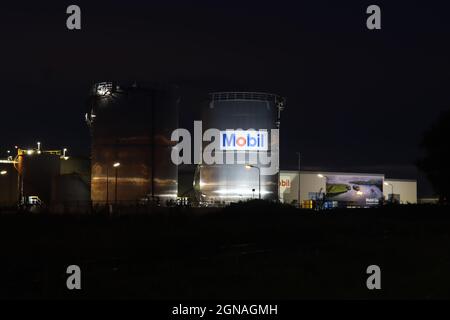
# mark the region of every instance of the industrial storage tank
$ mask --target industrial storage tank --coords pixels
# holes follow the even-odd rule
[[[64,157],[63,155],[60,165],[60,174],[53,179],[52,184],[51,211],[57,213],[67,213],[74,212],[78,213],[89,212],[91,208],[90,203],[91,198],[90,193],[91,169],[90,164],[90,160],[83,157]]]
[[[18,173],[15,167],[16,161],[11,159],[0,159],[0,208],[7,207],[12,207],[17,205],[18,197]]]
[[[55,177],[59,176],[60,172],[61,153],[60,150],[47,151],[43,151],[39,149],[18,149],[18,153],[16,158],[18,175],[18,188],[19,198],[20,204],[29,203],[29,197],[36,197],[46,205],[49,205],[51,201],[52,187],[52,182]]]
[[[208,164],[204,162],[197,167],[194,183],[194,187],[197,192],[197,199],[201,202],[220,204],[255,198],[278,201],[278,173],[279,169],[278,132],[280,125],[280,116],[285,104],[285,99],[275,94],[255,92],[219,92],[210,94],[210,99],[203,111],[202,121],[203,131],[213,128],[223,131],[230,130],[246,130],[267,131],[269,140],[267,151],[245,151],[245,157],[230,164],[227,160],[227,153],[235,153],[235,160],[242,151],[218,151],[219,157],[224,160],[222,164]],[[266,152],[273,160],[277,168],[273,174],[265,174],[265,169],[271,165],[261,162],[261,152]],[[257,161],[252,163],[250,159],[256,157]],[[204,147],[210,142],[205,142]]]
[[[171,133],[178,126],[178,108],[179,100],[176,87],[171,86],[146,85],[131,83],[102,82],[94,85],[91,92],[90,109],[86,116],[86,120],[91,130],[91,198],[94,203],[110,203],[119,202],[123,204],[139,201],[155,201],[163,206],[169,199],[175,199],[177,195],[177,168],[171,161],[171,149],[173,144],[170,140]]]

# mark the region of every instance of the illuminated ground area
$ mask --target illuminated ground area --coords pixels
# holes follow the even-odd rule
[[[319,213],[255,203],[205,213],[194,209],[172,209],[149,216],[128,215],[119,217],[91,216],[0,215],[0,244],[2,255],[0,267],[0,298],[139,298],[162,299],[199,298],[277,298],[281,299],[312,298],[450,298],[450,219],[447,208],[431,207],[413,207],[328,211]],[[77,293],[67,291],[65,268],[72,263],[80,265],[82,272],[82,291]],[[366,267],[373,264],[380,265],[382,272],[382,290],[377,292],[366,290]]]

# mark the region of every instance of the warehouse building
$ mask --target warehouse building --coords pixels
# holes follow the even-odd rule
[[[417,182],[414,180],[388,179],[382,174],[353,173],[333,172],[300,171],[300,180],[298,171],[282,171],[280,173],[279,189],[280,201],[284,203],[297,205],[299,197],[301,206],[306,208],[314,206],[318,202],[322,203],[324,207],[328,208],[335,207],[369,207],[379,205],[386,202],[393,202],[403,204],[413,204],[417,203]]]

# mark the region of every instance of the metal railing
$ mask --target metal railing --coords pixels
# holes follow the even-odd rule
[[[269,93],[255,92],[217,92],[213,93],[209,93],[212,101],[229,100],[247,100],[268,101],[272,101],[277,102],[285,100],[277,95]]]

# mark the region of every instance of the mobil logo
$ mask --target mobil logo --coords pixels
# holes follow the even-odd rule
[[[279,185],[280,187],[289,188],[291,187],[290,179],[288,178],[281,178],[280,181]]]
[[[225,131],[220,131],[220,150],[233,151],[268,151],[268,134],[267,130],[227,130]]]

